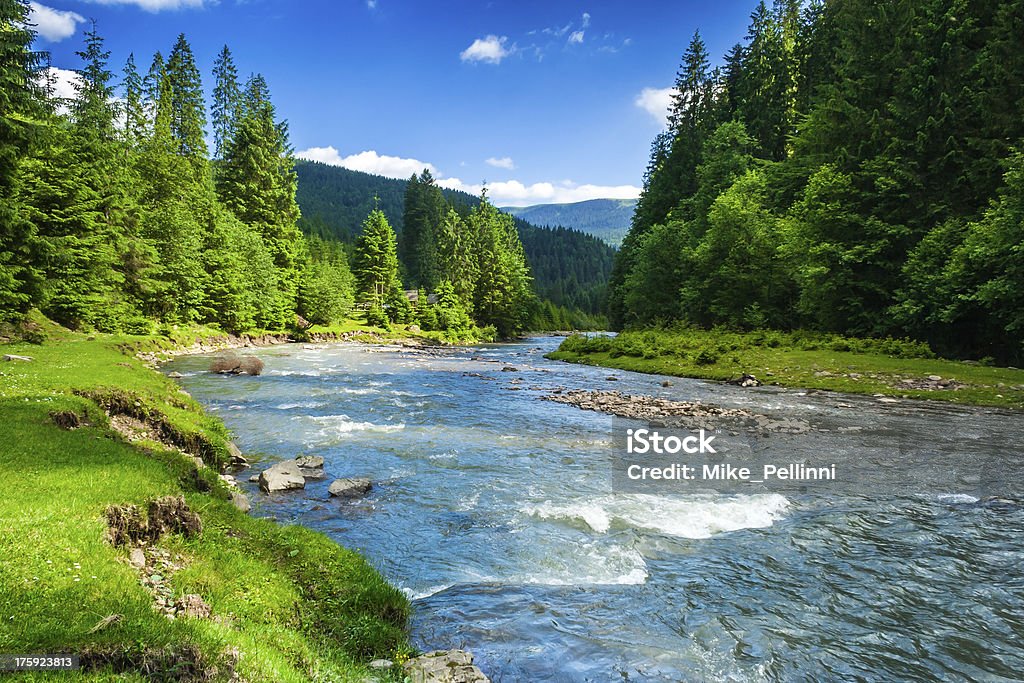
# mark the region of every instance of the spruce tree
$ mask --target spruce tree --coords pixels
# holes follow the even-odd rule
[[[219,160],[224,156],[228,142],[234,133],[242,109],[242,94],[238,79],[237,70],[231,53],[227,45],[224,45],[215,62],[213,72],[215,83],[211,116],[214,139],[214,157]]]
[[[123,111],[124,115],[124,129],[123,134],[125,139],[131,147],[137,147],[146,137],[148,128],[144,102],[143,80],[138,71],[135,63],[134,54],[130,53],[123,72],[122,86],[124,97]]]
[[[34,247],[35,243],[35,228],[25,215],[26,208],[21,201],[21,182],[19,170],[25,157],[31,150],[43,127],[46,114],[44,95],[37,81],[40,56],[30,49],[35,36],[28,23],[30,12],[29,3],[23,0],[0,0],[0,132],[0,323],[16,319],[38,300],[40,279]]]
[[[184,34],[180,34],[169,56],[166,66],[166,73],[170,82],[172,93],[171,112],[172,110],[171,127],[172,134],[178,145],[178,152],[183,156],[199,160],[205,159],[207,152],[204,129],[206,123],[205,106],[201,77],[190,46]]]
[[[405,299],[399,276],[399,264],[397,256],[397,240],[395,233],[383,212],[376,209],[369,214],[362,227],[362,233],[355,243],[355,273],[359,300],[373,309],[383,310],[390,320],[395,321],[403,307]]]

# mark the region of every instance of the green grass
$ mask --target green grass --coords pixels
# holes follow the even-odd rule
[[[765,384],[853,393],[940,400],[964,404],[1024,409],[1024,371],[935,358],[926,345],[906,340],[864,340],[806,333],[757,332],[744,334],[719,330],[676,329],[625,332],[614,338],[571,336],[548,358],[646,373],[725,381],[749,372]],[[922,380],[932,375],[955,381],[958,389],[912,388],[899,384],[903,379]]]
[[[109,430],[105,414],[89,396],[134,398],[130,405],[152,420],[161,420],[175,433],[196,438],[189,444],[209,448],[208,462],[225,453],[227,431],[166,378],[118,350],[127,345],[166,344],[139,338],[77,335],[51,328],[45,344],[3,344],[0,353],[32,356],[33,362],[0,362],[0,565],[0,653],[98,652],[123,662],[84,674],[22,674],[11,677],[21,680],[142,680],[136,675],[116,671],[147,659],[164,669],[188,647],[205,671],[218,667],[217,680],[227,680],[227,652],[238,651],[237,672],[247,681],[360,681],[369,673],[364,664],[375,657],[404,657],[410,652],[404,631],[410,603],[362,558],[321,535],[299,527],[284,527],[242,514],[229,503],[227,490],[209,468],[198,474],[193,463],[182,454],[154,442],[142,450]],[[166,494],[183,495],[205,526],[196,537],[164,536],[159,546],[186,558],[185,567],[169,579],[175,596],[198,592],[211,607],[216,620],[168,619],[153,609],[153,598],[140,584],[137,572],[126,563],[128,552],[106,542],[104,511],[110,504],[140,504]],[[86,416],[91,425],[68,431],[55,426],[49,413],[65,409]],[[102,618],[117,614],[121,620],[98,633],[89,632]],[[182,678],[182,672],[167,671],[167,680]]]

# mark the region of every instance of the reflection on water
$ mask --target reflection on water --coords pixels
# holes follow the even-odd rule
[[[1019,478],[1024,422],[1019,415],[922,403],[881,404],[867,397],[734,387],[684,380],[663,388],[658,377],[603,370],[549,362],[541,356],[559,341],[540,337],[515,344],[427,352],[355,345],[273,347],[255,351],[267,364],[262,377],[222,377],[204,373],[208,357],[180,358],[165,368],[184,373],[183,386],[228,424],[244,451],[268,463],[301,453],[325,456],[328,479],[308,482],[305,492],[268,496],[252,491],[256,513],[310,526],[363,553],[414,599],[413,640],[422,647],[466,646],[495,680],[563,681],[680,680],[1017,680],[1024,669],[1024,521]],[[543,392],[561,388],[609,389],[711,403],[808,421],[813,431],[773,442],[796,456],[856,448],[913,463],[943,453],[981,469],[1007,499],[988,502],[954,488],[912,487],[879,495],[845,493],[679,496],[613,495],[610,486],[611,417],[539,400]],[[343,503],[328,499],[326,489],[333,477],[367,476],[377,484],[367,499]],[[871,443],[895,443],[889,456]]]

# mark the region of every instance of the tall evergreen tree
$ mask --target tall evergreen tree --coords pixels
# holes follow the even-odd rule
[[[25,209],[20,196],[21,183],[19,171],[23,159],[39,136],[46,114],[43,93],[37,77],[41,57],[30,49],[35,36],[29,25],[30,6],[25,0],[0,0],[0,123],[0,323],[7,322],[19,316],[38,300],[39,273],[37,260],[33,251],[35,228],[25,215]]]
[[[355,251],[355,273],[359,299],[373,309],[386,311],[389,318],[394,322],[404,305],[405,299],[399,276],[399,266],[397,254],[397,239],[395,233],[384,214],[379,210],[373,210],[363,224],[362,233],[356,242]]]
[[[123,72],[122,86],[124,97],[123,113],[124,137],[130,146],[137,147],[145,138],[147,134],[147,119],[145,111],[144,100],[143,80],[138,71],[135,63],[134,54],[130,53]]]
[[[434,181],[429,169],[425,169],[419,177],[414,175],[407,185],[404,205],[402,234],[399,243],[399,253],[411,287],[433,290],[438,283],[438,274],[436,240],[435,235],[445,215],[447,206],[443,194]]]
[[[220,159],[224,156],[228,142],[233,135],[242,109],[242,92],[239,84],[237,71],[231,52],[226,44],[219,54],[214,64],[213,74],[215,81],[211,114],[215,148],[214,153],[215,158]]]
[[[172,94],[171,108],[172,112],[171,131],[178,145],[180,155],[196,159],[205,159],[207,152],[204,129],[206,123],[205,106],[200,73],[190,46],[184,34],[180,34],[168,58],[166,72],[170,82]]]

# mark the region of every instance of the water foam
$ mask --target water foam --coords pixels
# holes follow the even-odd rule
[[[790,505],[786,498],[777,494],[761,494],[749,496],[672,498],[642,494],[627,495],[609,496],[565,504],[556,504],[549,501],[521,509],[524,513],[541,519],[582,521],[594,532],[604,534],[615,524],[690,539],[707,538],[720,533],[743,529],[771,527]]]
[[[315,422],[324,426],[320,433],[325,435],[331,433],[341,435],[362,431],[381,432],[385,433],[399,431],[405,428],[405,423],[391,424],[379,424],[366,421],[356,421],[345,415],[330,415],[310,418]]]

